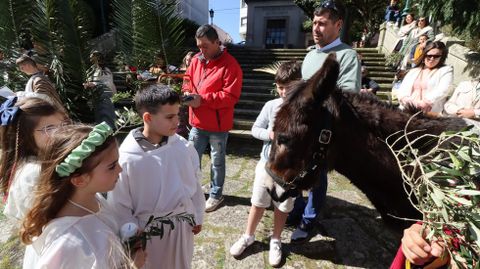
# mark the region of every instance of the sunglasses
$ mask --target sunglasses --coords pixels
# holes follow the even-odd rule
[[[428,54],[424,57],[427,59],[438,59],[443,55],[433,55],[435,54],[429,55]]]
[[[338,9],[333,0],[327,0],[323,2],[322,2],[320,6],[322,8],[330,9],[334,10],[338,12]]]

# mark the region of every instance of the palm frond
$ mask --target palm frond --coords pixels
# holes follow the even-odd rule
[[[275,75],[277,71],[281,64],[282,65],[285,61],[276,61],[272,63],[267,65],[260,68],[256,68],[252,71],[260,72],[269,73],[267,74]]]
[[[79,4],[78,0],[61,1],[63,0],[36,0],[33,8],[32,17],[33,23],[31,29],[39,57],[40,62],[49,66],[51,74],[64,103],[75,119],[88,122],[93,120],[93,112],[91,108],[88,104],[90,98],[89,93],[84,90],[82,84],[85,80],[85,74],[87,67],[86,60],[89,53],[88,41],[93,37],[90,30],[92,26],[87,21],[85,15],[88,11],[83,4]]]
[[[166,1],[144,0],[139,1],[119,0],[113,1],[114,11],[114,25],[119,35],[119,48],[122,54],[126,56],[126,60],[127,64],[145,68],[152,63],[155,54],[161,52],[167,64],[178,61],[183,53],[182,46],[185,39],[184,32],[182,25],[182,20],[176,11],[177,1],[175,0]]]
[[[24,44],[23,43],[22,37],[26,37],[28,33],[27,29],[29,28],[30,24],[29,15],[32,9],[30,1],[24,0],[4,0],[0,2],[0,36],[2,37],[0,40],[0,49],[5,52],[15,51],[18,52]]]

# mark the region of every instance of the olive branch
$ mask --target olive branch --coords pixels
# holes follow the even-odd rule
[[[175,229],[175,222],[180,222],[182,221],[187,223],[192,227],[196,225],[195,219],[193,215],[185,212],[173,215],[172,213],[166,214],[168,215],[158,217],[150,216],[145,226],[144,230],[137,235],[129,238],[124,244],[128,252],[140,246],[145,249],[147,241],[151,240],[153,237],[157,236],[161,239],[165,234],[165,226],[169,227],[171,231]]]
[[[445,242],[453,264],[460,268],[480,268],[480,142],[478,134],[472,131],[472,125],[460,131],[446,131],[439,135],[427,134],[422,130],[407,131],[410,124],[415,115],[409,119],[404,129],[389,136],[385,142],[393,154],[398,165],[403,179],[403,186],[409,200],[416,209],[422,213],[424,230],[428,231],[426,240],[440,240]]]

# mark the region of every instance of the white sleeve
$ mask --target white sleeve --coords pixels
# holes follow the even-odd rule
[[[23,219],[30,209],[33,203],[34,197],[33,193],[38,183],[41,167],[38,163],[27,163],[18,170],[16,174],[13,182],[10,188],[9,193],[6,204],[4,210],[4,214],[10,218],[21,220]]]
[[[263,141],[270,141],[270,132],[269,127],[272,128],[272,126],[268,126],[269,122],[269,111],[272,105],[272,103],[271,102],[267,102],[262,108],[260,113],[257,117],[252,127],[252,135],[253,137]]]
[[[97,263],[95,255],[82,238],[77,236],[73,233],[68,233],[59,237],[54,241],[43,251],[34,268],[37,269],[63,268],[88,269],[92,268]]]
[[[193,167],[196,171],[195,176],[195,182],[192,183],[196,185],[196,190],[191,198],[193,204],[195,208],[195,220],[198,226],[203,223],[205,208],[205,197],[200,183],[202,176],[198,154],[192,144],[187,146],[187,147]]]
[[[119,226],[120,228],[123,224],[131,222],[139,225],[138,221],[133,215],[134,211],[135,211],[131,194],[131,189],[130,184],[131,179],[129,175],[129,167],[128,162],[121,163],[122,171],[116,184],[114,189],[107,194],[107,203],[113,210]]]
[[[417,74],[417,70],[415,69],[411,69],[405,76],[397,92],[397,97],[401,104],[403,104],[402,100],[407,97],[411,96],[412,88],[413,83],[416,78],[415,75]]]
[[[452,95],[449,99],[445,104],[444,107],[444,111],[445,111],[447,115],[456,116],[456,114],[462,107],[457,104],[458,97],[464,86],[465,82],[461,82],[457,87]]]

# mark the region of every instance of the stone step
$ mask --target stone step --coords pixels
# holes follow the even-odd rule
[[[361,54],[363,58],[368,57],[385,57],[385,54],[376,52],[365,52],[361,53],[357,52],[357,54]]]
[[[390,82],[386,82],[388,83],[378,83],[381,89],[384,90],[391,91],[392,87],[392,83]]]
[[[251,130],[252,127],[255,121],[255,119],[251,119],[235,118],[234,121],[234,129],[245,130]]]
[[[353,49],[358,52],[356,53],[378,53],[378,49],[376,48],[357,48]]]
[[[385,59],[384,55],[380,55],[376,56],[363,56],[362,59],[364,62],[367,61],[385,61]]]
[[[385,60],[377,60],[373,61],[365,60],[364,62],[367,67],[370,66],[385,66]]]
[[[391,77],[392,79],[392,81],[395,75],[395,72],[389,71],[385,71],[371,70],[371,69],[367,67],[368,71],[372,71],[373,72],[369,72],[369,76],[382,77]]]
[[[241,63],[245,61],[264,61],[262,62],[269,61],[284,61],[293,60],[302,61],[305,57],[305,55],[289,55],[279,56],[259,55],[238,55],[235,57],[239,63]]]
[[[258,115],[259,115],[260,111],[259,109],[247,109],[235,108],[234,113],[234,118],[237,117],[245,119],[251,119],[255,120]]]
[[[247,92],[272,94],[275,95],[275,86],[271,85],[273,84],[257,85],[247,85],[243,84],[242,88],[242,92]]]
[[[393,77],[382,76],[380,77],[374,76],[376,77],[370,76],[368,76],[376,82],[379,83],[385,83],[392,84],[393,80]],[[378,75],[376,74],[372,73],[374,74],[372,75]]]
[[[241,95],[240,100],[248,100],[263,101],[267,101],[275,98],[275,96],[273,94],[269,93],[260,93],[254,92],[256,93],[248,92],[242,92]]]
[[[237,61],[241,61],[244,59],[256,59],[254,58],[261,59],[284,59],[295,58],[299,58],[303,59],[305,57],[306,53],[284,53],[280,54],[262,53],[253,53],[248,52],[244,53],[232,54],[233,57],[237,59]]]
[[[254,63],[241,63],[240,65],[243,71],[246,72],[261,72],[260,69],[265,68],[268,66],[272,65],[272,62],[266,63],[267,64],[263,64],[256,62]],[[365,61],[365,64],[369,70],[374,70],[391,71],[391,69],[387,67],[385,67],[385,62],[383,61]]]
[[[254,138],[251,134],[251,130],[243,130],[233,129],[229,131],[228,143],[237,144],[241,144],[245,145],[247,142],[249,147],[258,147],[258,151],[259,153],[262,145],[262,141]]]
[[[250,85],[255,84],[255,85],[259,84],[264,85],[270,85],[272,86],[274,82],[274,79],[266,79],[255,77],[256,78],[252,78],[248,77],[250,78],[244,78],[243,81],[244,86],[245,84]]]
[[[247,109],[258,110],[259,113],[265,103],[264,101],[259,101],[244,99],[242,99],[236,104],[235,109]]]
[[[284,50],[270,49],[240,49],[238,50],[227,50],[229,53],[233,55],[238,54],[261,54],[266,55],[270,54],[275,55],[296,54],[305,54],[309,52],[308,50],[304,49],[288,49]]]
[[[243,79],[244,81],[248,79],[257,79],[268,80],[272,82],[273,83],[275,77],[272,75],[265,72],[261,72],[255,71],[251,72],[251,71],[249,72],[243,72]]]
[[[250,48],[228,48],[229,53],[230,52],[237,51],[250,51],[269,52],[302,52],[308,51],[305,49],[300,49],[302,48],[294,49],[281,49],[283,48],[275,49],[268,49],[256,48],[252,48],[248,47]]]
[[[391,68],[386,66],[383,63],[382,65],[378,65],[370,66],[367,65],[367,69],[369,70],[371,76],[374,71],[387,72],[393,72]]]

